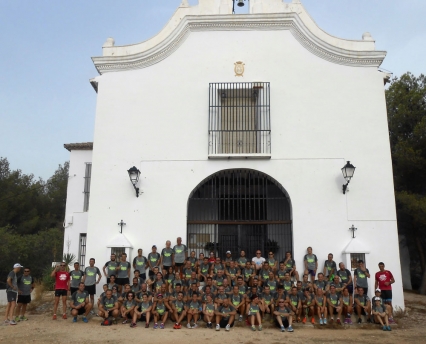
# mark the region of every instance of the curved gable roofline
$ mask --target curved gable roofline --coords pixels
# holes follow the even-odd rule
[[[291,4],[286,4],[279,0],[271,0],[273,5],[262,5],[261,0],[252,0],[251,14],[245,15],[238,15],[226,14],[230,1],[217,4],[218,0],[200,0],[200,5],[191,7],[182,6],[177,9],[170,21],[157,35],[146,41],[137,44],[121,46],[114,46],[114,41],[111,37],[103,45],[103,57],[91,57],[99,74],[144,68],[157,63],[171,55],[185,40],[191,32],[210,31],[264,31],[289,30],[302,46],[317,56],[334,63],[352,66],[364,66],[379,67],[386,56],[386,51],[375,51],[375,43],[371,36],[367,33],[363,35],[363,40],[349,40],[338,38],[328,34],[319,28],[300,3],[296,0]]]

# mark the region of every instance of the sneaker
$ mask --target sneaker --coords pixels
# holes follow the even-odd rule
[[[330,323],[333,323],[334,322],[334,318],[332,316],[330,319]]]
[[[285,332],[285,327],[283,326],[281,326],[281,332]]]
[[[153,327],[154,329],[158,329],[158,325],[156,322]]]
[[[361,317],[360,319],[359,317],[357,323],[360,324],[362,323]]]
[[[67,319],[67,315],[64,313],[62,317],[63,319]]]
[[[259,325],[258,327],[258,331],[262,331],[263,328],[262,325]]]
[[[210,329],[212,328],[212,323],[210,322],[211,323],[207,323],[206,327]]]
[[[93,310],[91,310],[89,314],[95,316],[95,314]]]
[[[311,323],[314,324],[315,324],[315,320],[313,316],[311,319]]]
[[[348,325],[352,325],[353,324],[351,318],[346,319],[348,320],[347,323]]]
[[[388,320],[389,324],[395,324],[395,322],[393,318],[389,318]]]
[[[345,318],[344,320],[344,324],[348,324],[348,318]]]
[[[294,332],[294,331],[291,325],[287,328],[288,333],[289,332]]]
[[[194,329],[195,329],[199,326],[198,325],[197,323],[193,323],[195,324],[191,327]]]
[[[387,331],[387,326],[383,326],[383,331]]]
[[[17,322],[21,321],[20,320],[20,317],[18,316],[16,316],[14,321]]]
[[[367,323],[372,323],[372,322],[371,318],[367,318]]]
[[[326,325],[327,324],[327,320],[325,317],[323,320],[323,324]]]
[[[220,331],[220,326],[218,323],[216,326],[216,331]]]
[[[193,329],[192,328],[190,324],[189,322],[187,325],[188,330],[189,329]]]
[[[319,320],[319,324],[322,325],[323,325],[323,320],[321,317]]]
[[[387,326],[387,331],[392,331],[391,327],[389,326]]]
[[[251,325],[251,330],[254,331],[256,331],[256,329],[254,325],[252,327]]]
[[[73,318],[72,322],[75,323],[77,322],[77,317],[73,317]]]
[[[57,316],[55,313],[52,318],[52,320],[57,320]]]
[[[337,322],[338,325],[341,325],[341,321],[339,317],[336,322]]]
[[[149,323],[146,323],[145,326],[145,328],[149,328]]]
[[[127,324],[128,322],[128,320],[126,319],[121,323],[123,324]]]
[[[303,324],[305,324],[307,320],[305,316],[302,321]]]
[[[176,322],[175,325],[174,324],[173,329],[178,329],[178,325]]]
[[[243,316],[241,315],[239,315],[239,317],[238,321],[241,322],[243,321]]]
[[[164,329],[165,327],[164,323],[161,323],[160,325],[160,329]]]
[[[10,320],[9,325],[16,325],[16,322],[14,320]]]
[[[82,320],[84,323],[88,323],[88,320],[86,316],[83,316]]]
[[[225,328],[226,331],[230,331],[230,326],[228,323]]]
[[[10,321],[11,320],[7,319],[5,320],[4,320],[3,324],[5,325],[9,325]]]
[[[131,323],[130,326],[131,328],[135,328],[137,326],[136,323]]]
[[[29,319],[27,317],[23,316],[21,316],[20,319],[20,321],[26,321]]]

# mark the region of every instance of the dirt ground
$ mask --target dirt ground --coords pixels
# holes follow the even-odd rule
[[[254,332],[240,322],[229,332],[206,329],[201,326],[197,329],[189,329],[173,330],[172,323],[168,321],[164,330],[153,330],[152,323],[150,329],[145,329],[141,322],[134,330],[127,325],[120,324],[107,327],[100,327],[100,318],[92,317],[86,325],[80,320],[73,324],[70,316],[67,320],[59,319],[55,321],[51,320],[52,310],[52,293],[45,294],[43,301],[28,314],[29,321],[20,322],[15,326],[0,326],[0,343],[7,343],[112,343],[127,343],[136,339],[146,341],[150,343],[186,343],[190,340],[197,342],[222,343],[254,344],[260,342],[274,344],[280,344],[284,341],[290,343],[391,343],[403,344],[408,343],[426,343],[426,297],[409,292],[404,293],[406,305],[406,313],[401,312],[395,318],[397,325],[393,326],[391,332],[384,332],[376,325],[363,324],[344,327],[335,325],[318,326],[295,324],[293,333],[282,333],[267,322],[264,326],[264,330]],[[0,311],[4,314],[4,306]]]

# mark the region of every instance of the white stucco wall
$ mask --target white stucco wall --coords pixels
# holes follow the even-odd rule
[[[66,211],[64,225],[64,252],[66,253],[68,249],[67,244],[70,243],[69,252],[73,254],[78,258],[79,252],[79,239],[80,233],[87,233],[88,213],[83,211],[84,205],[84,190],[86,163],[91,163],[92,159],[92,150],[72,150],[70,153],[70,158],[69,177],[67,191]]]
[[[374,276],[379,261],[384,261],[395,277],[394,304],[403,306],[403,299],[391,164],[383,83],[383,77],[375,67],[351,67],[327,61],[306,50],[288,30],[236,31],[192,32],[175,52],[165,59],[147,68],[104,74],[98,77],[98,98],[95,127],[87,255],[97,258],[97,265],[100,269],[109,255],[108,243],[118,234],[120,219],[125,221],[124,234],[135,249],[142,247],[147,255],[154,243],[161,249],[168,238],[174,243],[177,236],[182,236],[186,243],[186,221],[188,195],[203,179],[220,170],[235,168],[248,168],[262,171],[277,180],[287,191],[291,199],[293,215],[293,239],[294,255],[299,268],[307,246],[312,246],[319,258],[321,267],[330,251],[338,262],[344,259],[343,251],[352,238],[348,228],[353,224],[358,228],[356,239],[370,250],[365,260],[371,274],[370,291],[374,286]],[[208,88],[210,82],[271,82],[272,155],[270,160],[208,160]],[[348,193],[343,196],[341,188],[344,181],[340,170],[349,159],[357,168]],[[140,187],[143,194],[136,198],[126,170],[134,165],[141,170]],[[245,63],[244,77],[235,77],[234,64],[237,60]]]

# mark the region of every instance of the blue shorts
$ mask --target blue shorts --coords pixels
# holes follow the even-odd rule
[[[308,274],[312,276],[313,277],[315,277],[316,273],[316,271],[314,270],[308,270]]]

